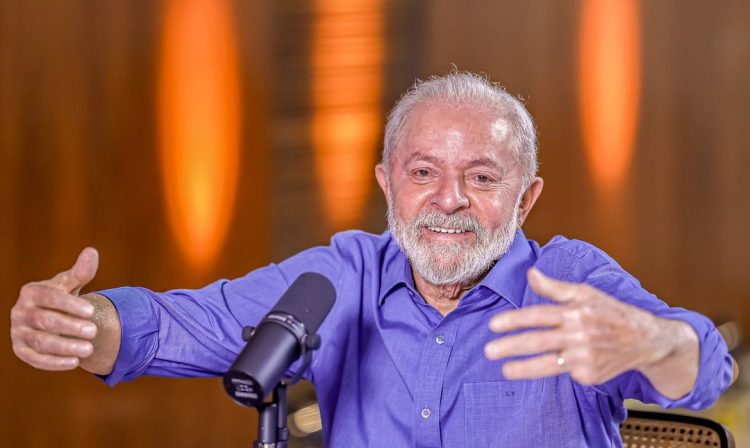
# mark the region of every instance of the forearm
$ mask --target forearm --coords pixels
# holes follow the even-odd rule
[[[660,352],[659,347],[669,347],[656,360],[638,368],[646,376],[657,391],[669,399],[676,400],[689,393],[695,385],[698,375],[700,360],[700,349],[699,338],[692,326],[682,321],[658,318],[658,329],[652,340],[654,354]]]
[[[97,325],[97,333],[91,342],[93,343],[94,349],[92,354],[85,358],[80,358],[80,367],[92,373],[103,375],[111,373],[118,355],[121,341],[121,326],[119,316],[113,304],[105,297],[99,294],[90,293],[81,297],[93,305],[95,310],[90,319]]]

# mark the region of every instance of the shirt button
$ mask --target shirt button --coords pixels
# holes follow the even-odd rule
[[[445,340],[445,338],[443,335],[439,335],[435,338],[435,342],[440,345],[444,344]]]
[[[421,415],[424,419],[428,419],[430,417],[431,413],[430,409],[426,407],[421,410]]]

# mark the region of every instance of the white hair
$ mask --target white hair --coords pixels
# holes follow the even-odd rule
[[[510,134],[511,149],[515,152],[517,160],[523,168],[523,179],[522,192],[530,185],[538,170],[537,153],[537,138],[533,119],[521,101],[506,91],[500,84],[489,81],[487,77],[467,72],[453,71],[445,75],[432,77],[425,81],[418,80],[399,100],[389,114],[385,129],[382,162],[387,173],[389,173],[393,152],[401,139],[410,113],[420,104],[436,103],[457,106],[467,105],[497,113],[499,117],[507,119],[510,123]]]

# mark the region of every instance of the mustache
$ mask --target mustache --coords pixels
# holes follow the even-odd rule
[[[478,233],[484,230],[477,217],[470,213],[464,212],[465,213],[447,215],[435,210],[422,210],[412,222],[411,225],[413,228],[426,227],[432,227],[455,228]]]

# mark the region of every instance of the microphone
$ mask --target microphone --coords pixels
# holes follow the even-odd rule
[[[316,332],[335,302],[336,293],[333,284],[322,274],[308,272],[299,276],[255,329],[247,327],[243,330],[243,338],[248,342],[224,377],[223,383],[227,392],[233,400],[242,405],[258,407],[262,405],[265,397],[276,385],[290,366],[303,354],[309,363],[310,350],[319,348],[320,340]],[[308,365],[303,365],[294,379],[299,378]],[[248,329],[253,333],[247,334]]]

